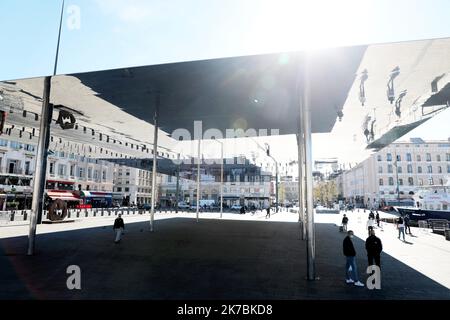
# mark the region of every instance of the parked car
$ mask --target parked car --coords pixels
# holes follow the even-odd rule
[[[191,206],[187,205],[189,204],[183,203],[178,203],[178,209],[187,210],[191,208]]]
[[[241,209],[241,205],[232,205],[230,209],[233,211],[240,211]]]
[[[149,210],[151,209],[151,205],[147,203],[143,203],[145,204],[138,204],[138,209]]]

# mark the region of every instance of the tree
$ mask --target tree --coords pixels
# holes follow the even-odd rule
[[[324,205],[333,203],[337,198],[338,194],[337,193],[337,187],[334,180],[330,180],[332,181],[324,181],[318,182],[316,186],[314,188],[314,196],[316,201],[320,201],[320,203]]]

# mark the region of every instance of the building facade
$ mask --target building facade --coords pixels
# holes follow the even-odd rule
[[[410,198],[420,188],[448,185],[450,178],[450,141],[424,141],[419,138],[414,138],[407,142],[396,142],[370,156],[367,160],[342,173],[342,192],[347,201],[357,204],[372,206]]]

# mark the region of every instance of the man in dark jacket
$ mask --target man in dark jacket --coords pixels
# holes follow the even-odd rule
[[[379,211],[377,211],[375,219],[376,219],[377,225],[379,228],[380,226],[380,216],[378,212]]]
[[[270,220],[270,207],[269,205],[266,209],[266,213],[267,211],[266,215],[266,219],[269,218]]]
[[[120,242],[122,233],[125,227],[124,226],[124,222],[122,218],[120,213],[116,219],[115,219],[113,228],[116,233],[115,239],[114,243],[118,243]]]
[[[412,235],[411,233],[410,224],[410,218],[408,214],[406,214],[404,218],[405,228],[405,232],[407,235],[409,230],[409,234]]]
[[[354,248],[352,240],[353,236],[353,231],[348,231],[348,235],[346,237],[343,242],[343,253],[346,258],[346,283],[349,284],[354,283],[355,286],[363,287],[365,285],[359,281],[356,263],[356,252]],[[351,277],[348,275],[351,267]]]
[[[382,244],[381,240],[377,237],[375,235],[375,230],[372,228],[370,231],[370,235],[366,240],[365,245],[367,252],[368,260],[368,264],[369,266],[373,265],[374,260],[375,260],[375,264],[379,267],[380,267],[380,255],[382,251]]]

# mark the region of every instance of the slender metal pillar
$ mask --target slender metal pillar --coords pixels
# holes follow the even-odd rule
[[[313,197],[312,152],[311,131],[311,116],[310,93],[309,64],[308,56],[306,55],[305,64],[303,92],[302,115],[304,137],[305,161],[305,178],[306,192],[305,190],[306,204],[307,226],[306,228],[307,234],[306,244],[307,250],[307,280],[316,280],[315,269],[315,231],[314,220]]]
[[[220,195],[221,193],[220,200],[220,218],[224,217],[223,216],[223,195],[224,171],[224,143],[214,139],[213,141],[220,143],[221,147],[221,176]]]
[[[178,212],[179,194],[179,186],[180,168],[180,164],[177,165],[176,180],[176,199],[175,210],[177,214]]]
[[[155,102],[154,125],[154,131],[153,154],[153,159],[152,182],[152,191],[150,221],[150,231],[154,232],[154,215],[155,211],[156,191],[157,169],[158,145],[158,138],[159,120],[160,92],[156,92]]]
[[[49,76],[44,78],[44,86],[39,138],[37,148],[36,165],[36,169],[34,177],[33,194],[30,221],[27,255],[34,255],[35,246],[36,226],[42,221],[43,200],[47,166],[47,157],[50,135],[50,128],[53,111],[53,106],[50,102],[51,82],[51,77]]]
[[[275,183],[276,193],[276,213],[280,212],[279,211],[279,186],[278,179],[279,173],[278,168],[278,164],[276,161],[276,179]]]
[[[304,190],[305,192],[304,179],[304,142],[302,130],[301,120],[300,118],[300,122],[299,133],[297,134],[298,154],[298,190],[299,212],[299,226],[302,240],[306,240],[306,233],[305,204],[304,206],[305,201]]]
[[[221,143],[221,184],[220,191],[221,195],[220,212],[220,218],[224,217],[223,216],[223,192],[224,174],[224,156],[223,143]]]
[[[200,172],[201,154],[201,138],[199,138],[198,143],[198,152],[197,171],[197,200],[196,213],[196,217],[197,223],[199,220],[199,210],[201,193],[200,192]]]

